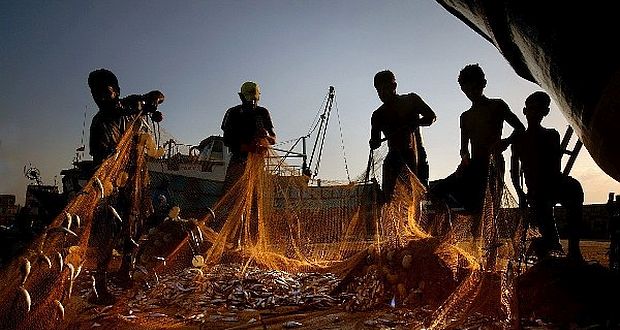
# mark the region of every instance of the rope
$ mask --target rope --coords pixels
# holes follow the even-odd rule
[[[306,137],[309,137],[314,131],[317,127],[320,121],[319,120],[322,111],[327,100],[329,96],[329,92],[324,98],[313,120],[313,124],[311,124],[311,128],[307,134]]]
[[[345,148],[343,136],[341,120],[340,119],[338,106],[336,100],[334,100],[337,116],[339,126],[341,145],[341,149],[342,149],[345,167],[345,170],[347,175],[347,179],[350,183],[351,181],[348,166],[347,158]]]
[[[317,177],[319,169],[322,155],[323,152],[326,135],[328,129],[329,119],[331,114],[331,110],[327,113],[327,117],[325,120],[325,130],[324,128],[323,134],[321,138],[321,144],[319,149],[319,153],[317,157],[317,161],[314,174],[313,177]]]

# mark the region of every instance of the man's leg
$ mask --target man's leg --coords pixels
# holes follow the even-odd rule
[[[583,260],[579,245],[580,237],[582,226],[584,194],[581,184],[574,178],[567,176],[562,179],[558,185],[558,200],[566,210],[568,230],[568,252],[567,256],[572,259],[579,260]]]
[[[91,238],[91,246],[95,252],[96,264],[96,272],[94,276],[94,290],[88,300],[92,303],[103,305],[108,305],[114,302],[116,298],[107,290],[107,274],[109,265],[112,258],[113,242],[113,230],[112,225],[115,220],[111,218],[107,208],[96,214],[94,218],[93,228]]]
[[[554,203],[552,199],[547,196],[538,196],[533,198],[531,204],[538,227],[542,237],[541,238],[536,249],[539,257],[546,257],[553,250],[561,249],[558,232],[556,226],[553,215],[553,207]]]
[[[397,158],[393,153],[388,153],[384,160],[382,168],[382,188],[383,194],[382,201],[385,203],[391,200],[393,196],[396,183],[400,171]]]
[[[217,231],[221,230],[230,214],[236,200],[236,196],[234,196],[233,188],[244,173],[246,164],[247,158],[241,155],[233,154],[229,162],[226,172],[222,190],[223,203],[219,209],[213,224],[212,228]]]
[[[416,174],[423,185],[428,188],[429,184],[429,166],[426,152],[424,148],[420,146],[419,150],[417,168],[417,172]],[[411,167],[412,171],[415,167]]]

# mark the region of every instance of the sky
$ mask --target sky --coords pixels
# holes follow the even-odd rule
[[[180,143],[197,144],[209,135],[221,135],[220,125],[225,110],[239,103],[237,93],[244,80],[256,81],[262,89],[260,104],[270,110],[279,142],[294,139],[308,132],[330,86],[335,86],[336,96],[319,175],[322,179],[347,180],[345,160],[351,179],[364,172],[369,151],[370,115],[380,104],[372,83],[375,72],[390,68],[396,75],[399,93],[415,92],[423,98],[437,114],[437,122],[422,130],[429,160],[431,180],[446,177],[454,171],[459,162],[459,115],[471,105],[457,84],[458,73],[466,64],[477,63],[484,69],[488,83],[485,95],[503,99],[525,124],[521,110],[525,98],[540,87],[517,76],[496,48],[432,0],[390,1],[341,0],[280,1],[32,1],[19,1],[2,1],[0,7],[0,194],[14,194],[23,202],[27,180],[23,175],[24,165],[39,168],[44,184],[60,182],[60,169],[70,168],[77,147],[88,144],[88,126],[97,109],[87,86],[88,73],[106,67],[118,76],[122,96],[160,89],[167,97],[159,109],[165,114],[161,127]],[[583,148],[571,173],[584,187],[586,203],[605,203],[609,192],[620,193],[620,184],[602,172]],[[568,123],[553,102],[551,113],[542,123],[564,134]]]

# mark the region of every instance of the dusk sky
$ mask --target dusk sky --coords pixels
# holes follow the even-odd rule
[[[76,149],[81,143],[85,111],[86,129],[84,144],[88,145],[88,128],[96,109],[87,85],[88,73],[99,68],[111,69],[119,79],[122,96],[159,89],[167,96],[160,108],[165,117],[161,126],[180,143],[197,144],[207,136],[221,134],[220,126],[225,110],[239,103],[237,93],[244,80],[255,80],[262,88],[260,104],[270,109],[279,141],[294,139],[307,133],[330,85],[334,87],[349,170],[352,178],[363,172],[366,165],[371,114],[380,104],[372,83],[374,73],[388,68],[396,74],[399,93],[417,92],[437,113],[437,122],[422,131],[429,158],[431,180],[445,177],[454,171],[459,162],[459,115],[471,105],[457,84],[458,71],[469,63],[479,63],[486,73],[488,84],[485,95],[504,99],[523,122],[523,101],[531,93],[542,88],[517,76],[498,50],[434,1],[333,1],[81,1],[2,1],[0,12],[0,194],[16,194],[22,204],[28,180],[23,175],[23,166],[31,164],[40,169],[44,183],[52,184],[62,168],[70,168]],[[583,184],[587,203],[604,203],[610,190],[620,194],[620,184],[598,169],[584,148],[571,174]],[[337,115],[333,112],[319,178],[346,180]],[[542,123],[564,134],[567,124],[554,103],[551,113]]]

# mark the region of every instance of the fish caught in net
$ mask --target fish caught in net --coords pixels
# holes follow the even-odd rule
[[[250,154],[241,175],[203,215],[185,219],[182,206],[173,207],[160,219],[155,218],[146,159],[162,155],[139,120],[124,134],[115,154],[106,159],[83,188],[26,251],[3,269],[0,287],[0,324],[9,329],[91,328],[109,324],[125,324],[130,328],[163,328],[211,326],[225,328],[244,324],[248,327],[265,325],[265,310],[284,315],[292,310],[316,313],[327,310],[355,313],[395,307],[401,308],[397,324],[413,328],[457,328],[478,322],[510,327],[518,318],[514,294],[514,279],[525,267],[525,242],[537,233],[527,228],[526,216],[491,166],[482,211],[474,214],[455,210],[429,197],[427,190],[412,173],[401,173],[392,197],[385,198],[369,169],[355,182],[314,185],[288,165],[272,149]],[[121,253],[128,240],[136,244],[133,259],[133,288],[123,289],[108,283],[117,300],[109,306],[90,305],[87,297],[96,294],[94,282],[95,266],[103,251],[114,247]],[[113,230],[112,241],[101,239],[101,230]],[[279,325],[298,326],[295,321],[283,319]],[[203,196],[196,194],[190,197],[199,200]]]

